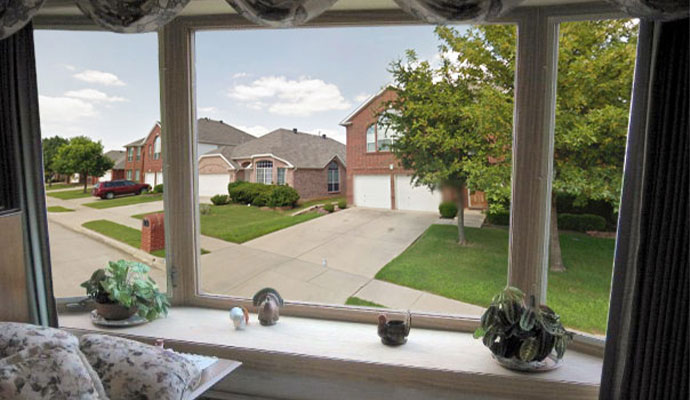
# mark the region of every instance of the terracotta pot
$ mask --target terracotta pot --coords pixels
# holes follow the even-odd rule
[[[133,307],[127,308],[118,303],[96,303],[96,309],[99,315],[101,315],[104,319],[109,320],[123,320],[127,319],[133,315],[137,312],[137,308]]]

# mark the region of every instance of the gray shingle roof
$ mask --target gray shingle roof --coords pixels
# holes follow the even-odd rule
[[[204,155],[215,155],[219,154],[223,156],[231,163],[233,167],[238,168],[238,163],[233,160],[232,157],[232,153],[236,146],[221,146],[221,147],[211,150],[203,154]]]
[[[323,168],[337,155],[345,165],[346,159],[346,146],[335,140],[312,134],[300,132],[295,133],[286,129],[278,129],[256,139],[234,147],[231,152],[232,159],[249,158],[255,155],[264,154],[271,154],[287,161],[297,168]]]
[[[115,165],[114,163],[113,169],[124,169],[125,163],[126,152],[125,151],[117,150],[113,150],[106,152],[104,155],[114,161]]]
[[[134,141],[123,146],[124,147],[129,147],[133,146],[138,147],[144,145],[144,144],[146,140],[147,136],[146,136],[142,138]]]
[[[206,118],[200,118],[198,121],[198,143],[202,143],[218,145],[224,145],[235,146],[257,138],[256,137],[221,121],[217,121]]]

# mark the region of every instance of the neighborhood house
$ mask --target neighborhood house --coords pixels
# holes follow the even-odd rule
[[[340,123],[346,130],[348,170],[346,195],[348,203],[364,207],[437,212],[441,200],[453,200],[455,196],[453,192],[441,190],[433,191],[424,186],[415,186],[411,180],[412,171],[403,169],[389,147],[395,139],[395,133],[378,123],[378,114],[386,103],[395,99],[396,91],[389,85],[364,102]],[[483,191],[471,192],[464,190],[466,208],[485,209],[488,207]]]

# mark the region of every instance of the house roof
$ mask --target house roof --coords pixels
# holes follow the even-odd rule
[[[225,145],[234,146],[256,139],[256,137],[237,128],[227,124],[222,121],[218,121],[207,118],[200,118],[198,121],[198,143],[212,144],[217,145]]]
[[[239,168],[239,164],[232,159],[232,152],[236,146],[221,146],[211,150],[203,154],[202,157],[207,156],[220,155],[235,168]]]
[[[106,152],[104,155],[109,158],[115,163],[113,167],[113,169],[124,169],[125,163],[126,152],[121,150],[113,150]]]
[[[265,135],[230,149],[229,157],[225,157],[230,160],[246,159],[261,155],[271,155],[286,161],[296,168],[324,168],[333,158],[338,157],[345,166],[346,160],[346,146],[338,141],[322,136],[285,129],[277,129]],[[222,153],[224,149],[217,149]]]
[[[148,136],[146,136],[139,139],[125,145],[122,147],[138,147],[143,146]]]
[[[362,103],[344,119],[338,125],[345,126],[352,124],[352,119],[362,111],[368,107],[373,101],[379,97],[389,89],[396,89],[392,84],[387,84],[375,94],[371,96]]]

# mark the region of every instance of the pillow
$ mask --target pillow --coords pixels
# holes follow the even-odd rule
[[[122,338],[95,334],[87,334],[80,337],[80,345],[82,351],[100,377],[107,395],[113,399],[182,399],[196,387],[200,380],[201,372],[192,362],[177,354],[157,347]]]
[[[0,322],[0,359],[12,355],[29,347],[49,342],[63,344],[64,346],[71,347],[78,350],[79,344],[78,339],[73,335],[67,332],[57,329],[22,323],[8,322]]]
[[[0,399],[69,399],[92,400],[108,400],[98,377],[90,367],[85,358],[77,348],[55,342],[46,342],[41,344],[30,346],[8,357],[0,359]]]

